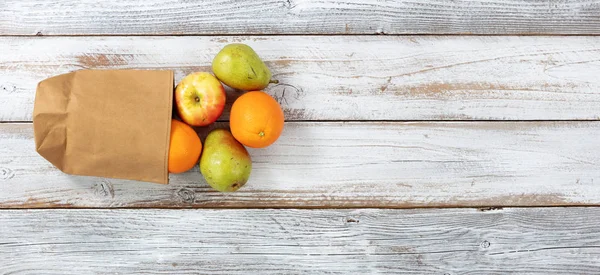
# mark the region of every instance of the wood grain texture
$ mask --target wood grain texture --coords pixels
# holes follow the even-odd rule
[[[453,207],[592,205],[600,204],[600,163],[599,122],[456,122],[422,123],[292,122],[286,124],[283,134],[275,144],[265,149],[249,149],[253,162],[253,169],[249,182],[236,193],[220,193],[212,190],[204,181],[197,168],[186,173],[170,175],[170,185],[164,185],[99,178],[66,175],[55,168],[36,153],[30,124],[0,124],[0,208],[93,207],[233,207],[281,208],[368,207],[393,208],[428,207]],[[209,129],[200,129],[202,137]]]
[[[563,120],[572,119],[591,120],[600,118],[600,37],[491,37],[423,36],[401,37],[379,36],[334,36],[285,36],[279,37],[46,37],[39,38],[5,37],[0,39],[0,121],[31,121],[36,84],[45,78],[79,69],[174,69],[176,82],[192,71],[210,70],[211,60],[226,43],[243,42],[253,46],[272,70],[275,77],[286,85],[272,85],[266,90],[281,102],[288,120]],[[239,93],[229,90],[229,105]],[[227,110],[221,119],[228,120]]]
[[[600,208],[519,208],[483,212],[473,209],[397,210],[255,210],[159,210],[0,210],[0,274],[281,274],[489,274],[600,274],[600,233],[597,229],[600,216]]]
[[[458,1],[440,0],[413,1],[407,0],[396,1],[382,0],[308,0],[210,1],[206,0],[194,1],[173,0],[157,1],[114,0],[98,2],[91,0],[75,1],[39,0],[4,0],[0,12],[0,35],[73,35],[202,34],[600,34],[600,2],[596,0],[515,0],[511,1],[495,0]]]

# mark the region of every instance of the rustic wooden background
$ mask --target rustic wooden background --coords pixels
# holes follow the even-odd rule
[[[398,0],[166,1],[113,0],[109,1],[5,0],[0,3],[0,274],[333,274],[600,274],[600,75],[600,0],[437,0],[415,1]],[[65,175],[35,153],[31,121],[36,84],[45,78],[78,69],[174,69],[176,82],[192,71],[209,70],[212,58],[224,44],[241,41],[254,47],[282,83],[266,89],[283,105],[287,121],[283,136],[270,148],[250,151],[255,165],[250,182],[238,192],[225,194],[211,190],[196,170],[170,177],[170,185]],[[226,114],[212,127],[228,127]],[[230,89],[228,99],[230,105],[238,94]],[[210,129],[197,129],[203,136]]]

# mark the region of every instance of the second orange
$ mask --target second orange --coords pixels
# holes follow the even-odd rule
[[[239,97],[233,104],[230,114],[230,128],[233,135],[239,142],[246,146],[254,148],[263,148],[272,144],[278,139],[282,132],[284,127],[284,113],[279,103],[270,95],[262,91],[250,91]]]

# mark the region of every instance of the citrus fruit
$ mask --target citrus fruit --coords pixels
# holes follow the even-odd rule
[[[198,162],[202,149],[201,141],[194,129],[188,125],[180,121],[173,119],[171,123],[170,141],[168,163],[168,171],[171,173],[181,173],[190,170]]]
[[[246,146],[254,148],[263,148],[269,146],[277,140],[282,132],[284,125],[284,114],[278,102],[268,94],[262,91],[250,91],[239,97],[233,104],[230,113],[230,127],[232,135],[241,143]]]

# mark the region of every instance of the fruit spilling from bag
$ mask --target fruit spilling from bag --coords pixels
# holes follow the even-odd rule
[[[267,66],[250,46],[238,42],[224,46],[212,61],[212,72],[196,72],[186,75],[175,88],[174,103],[181,122],[173,118],[168,164],[170,173],[182,173],[190,170],[199,162],[200,172],[208,184],[216,190],[223,192],[230,192],[238,190],[248,182],[252,168],[251,157],[246,148],[265,148],[277,141],[283,131],[284,123],[284,113],[279,103],[271,96],[263,91],[270,83],[278,83],[271,79],[272,74]],[[223,84],[235,89],[242,94],[233,102],[229,115],[229,129],[213,129],[207,136],[203,146],[198,137],[194,138],[192,134],[196,135],[192,127],[205,127],[215,123],[222,114],[226,105],[226,93]]]
[[[169,180],[169,173],[183,173],[197,166],[207,183],[215,189],[224,192],[239,190],[248,181],[252,168],[252,161],[246,147],[263,148],[272,144],[280,137],[284,123],[283,111],[275,99],[263,91],[272,82],[270,70],[250,46],[238,42],[224,46],[213,59],[211,71],[189,73],[174,88],[174,72],[169,70],[123,69],[82,69],[50,77],[38,82],[33,113],[33,126],[36,151],[55,167],[67,174],[131,180],[167,184]],[[226,106],[232,106],[229,115],[230,126],[226,129],[216,129],[226,124],[213,125],[222,115]],[[232,104],[227,104],[225,86],[232,87],[239,96]],[[211,130],[203,144],[196,130]]]

